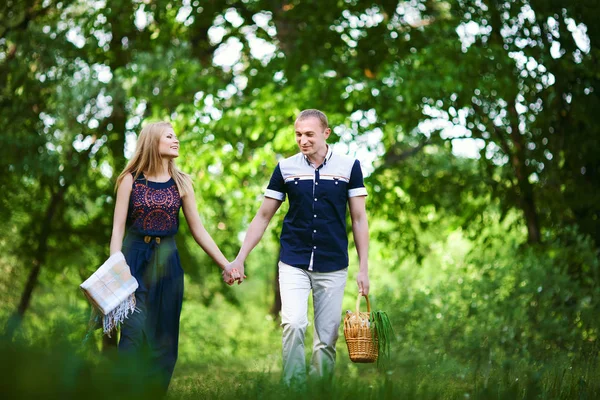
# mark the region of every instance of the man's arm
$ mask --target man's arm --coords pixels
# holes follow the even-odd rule
[[[357,277],[357,281],[359,292],[363,295],[368,295],[369,291],[368,264],[369,233],[368,230],[368,221],[366,213],[366,196],[349,197],[349,207],[352,224],[352,229],[359,261],[359,269]]]
[[[283,202],[269,197],[265,197],[257,213],[251,222],[245,237],[241,248],[235,260],[226,267],[226,272],[230,273],[234,279],[237,279],[241,283],[244,279],[244,262],[249,254],[259,242],[263,235],[270,221]],[[230,272],[234,269],[237,269],[237,274]]]

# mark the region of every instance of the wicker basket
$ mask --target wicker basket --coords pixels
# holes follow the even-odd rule
[[[368,296],[365,296],[367,305],[367,312],[359,312],[361,296],[359,293],[356,304],[356,312],[354,313],[347,311],[344,320],[344,334],[348,348],[348,350],[351,361],[358,363],[372,363],[376,361],[378,357],[378,342],[377,337],[373,338],[372,332],[369,321],[371,309]]]

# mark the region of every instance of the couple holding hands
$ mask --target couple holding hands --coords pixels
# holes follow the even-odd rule
[[[358,289],[365,296],[369,290],[368,265],[368,224],[365,206],[366,191],[359,161],[347,156],[334,153],[326,141],[331,132],[326,115],[319,110],[309,109],[299,113],[294,124],[296,141],[300,152],[279,162],[272,174],[261,205],[249,227],[239,253],[233,262],[229,263],[201,222],[197,209],[191,178],[176,167],[174,161],[179,155],[179,142],[171,124],[164,122],[149,124],[143,128],[138,138],[135,154],[116,181],[117,191],[110,254],[122,251],[139,286],[135,293],[136,311],[122,323],[119,352],[135,356],[145,351],[151,355],[152,364],[163,391],[167,390],[177,359],[180,315],[183,297],[183,273],[174,239],[179,227],[179,210],[182,209],[194,239],[222,270],[223,279],[228,285],[245,280],[244,261],[261,239],[271,219],[287,196],[290,204],[280,233],[279,282],[282,302],[281,319],[282,328],[283,380],[286,384],[303,384],[306,380],[304,337],[308,322],[308,297],[312,289],[314,309],[314,343],[309,373],[311,377],[329,379],[333,374],[335,362],[335,349],[341,317],[343,294],[348,274],[348,239],[346,231],[346,209],[350,210],[353,233],[359,260]]]

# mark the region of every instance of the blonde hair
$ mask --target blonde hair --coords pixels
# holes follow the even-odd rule
[[[117,179],[115,186],[116,191],[126,175],[133,174],[135,180],[144,172],[153,175],[157,173],[162,164],[161,157],[159,151],[159,140],[167,129],[173,129],[171,124],[167,122],[157,122],[146,125],[140,133],[138,138],[135,152],[133,156]],[[168,173],[174,180],[181,197],[192,192],[192,180],[190,176],[181,171],[177,168],[173,159],[170,159],[168,165]]]
[[[323,128],[326,129],[330,126],[328,126],[328,121],[327,117],[322,111],[315,109],[308,109],[301,111],[298,115],[295,121],[298,121],[313,117],[319,119],[320,122]]]

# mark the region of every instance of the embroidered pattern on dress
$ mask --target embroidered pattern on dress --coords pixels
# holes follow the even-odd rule
[[[131,227],[141,233],[152,232],[152,234],[174,234],[178,229],[178,215],[181,204],[181,200],[179,193],[175,184],[164,188],[154,188],[146,185],[144,180],[134,181],[131,196],[129,218]]]

